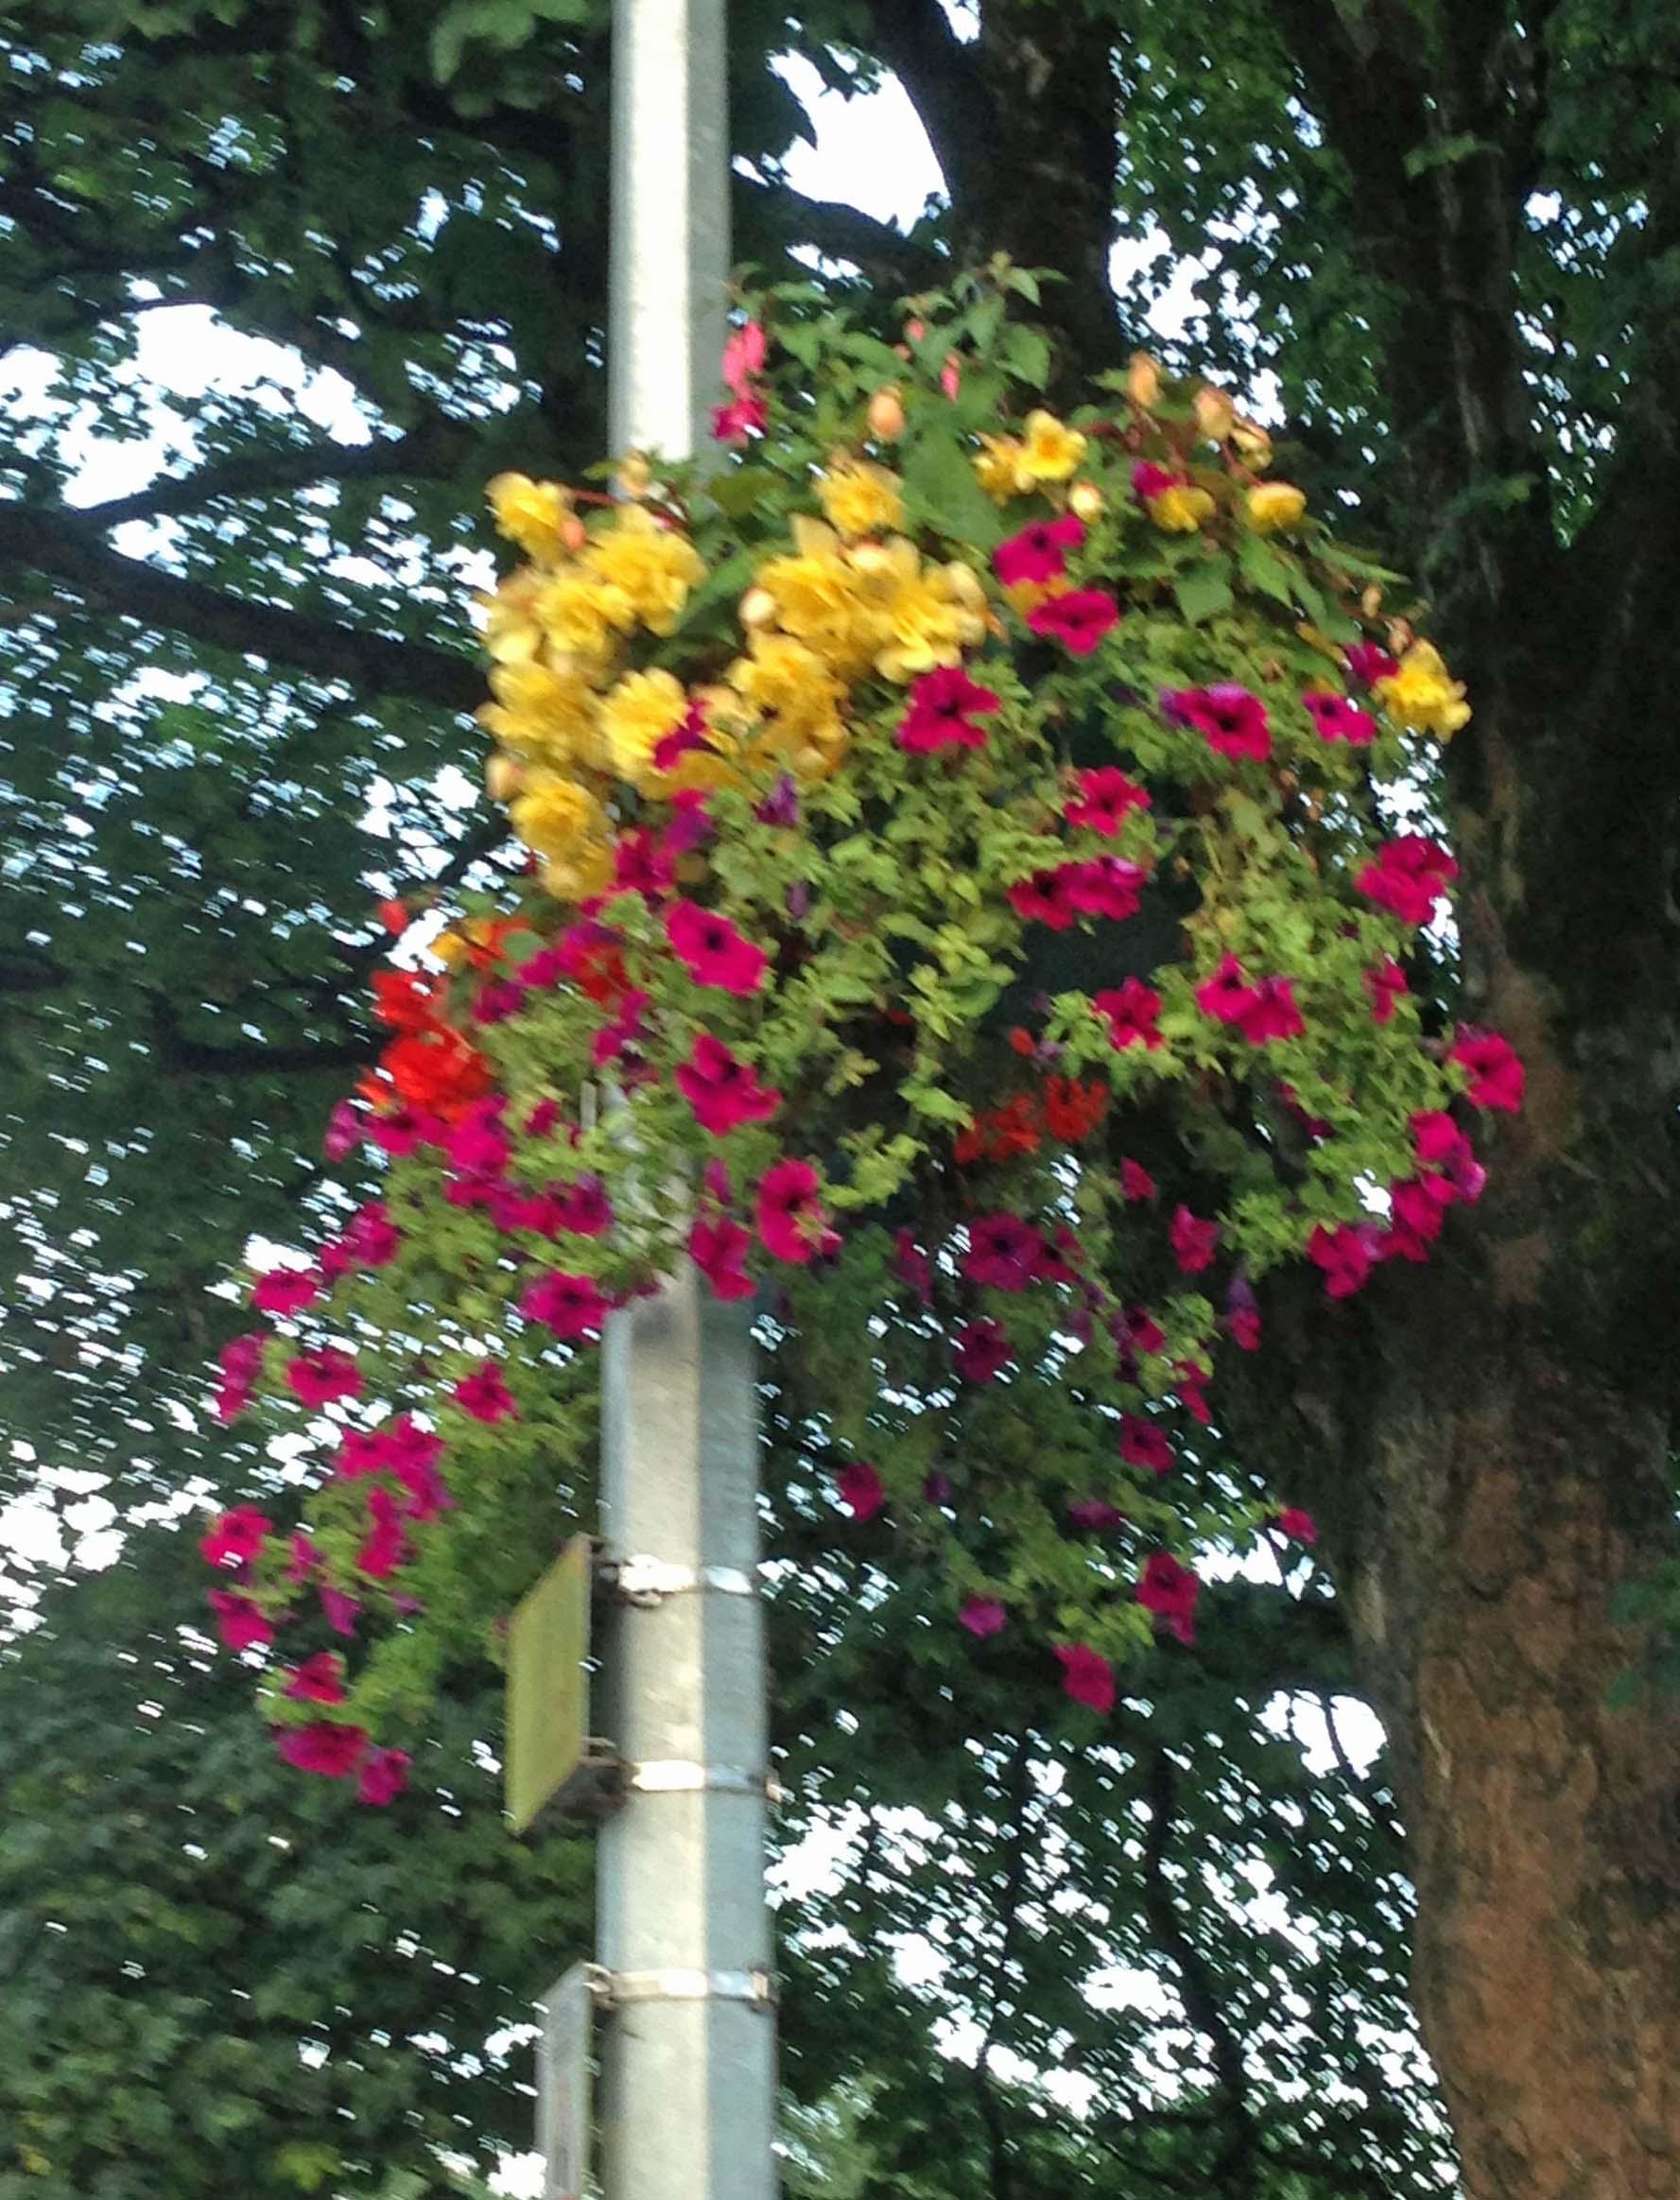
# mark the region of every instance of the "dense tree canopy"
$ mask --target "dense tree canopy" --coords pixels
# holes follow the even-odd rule
[[[1021,1738],[1019,1704],[929,1666],[925,1703],[896,1687],[920,1640],[915,1583],[859,1598],[778,1410],[776,1620],[783,1735],[801,1804],[869,1812],[840,1888],[788,1913],[789,2075],[836,2191],[1220,2191],[1266,2200],[1429,2190],[1438,2142],[1407,2103],[1403,1884],[1388,1788],[1345,1767],[1312,1777],[1258,1720],[1274,1689],[1364,1692],[1384,1713],[1421,1902],[1416,1994],[1476,2200],[1616,2200],[1672,2185],[1680,1902],[1670,1811],[1680,1750],[1661,1705],[1604,1711],[1616,1677],[1663,1654],[1660,1615],[1613,1625],[1611,1592],[1671,1566],[1675,754],[1668,725],[1680,458],[1672,409],[1680,27],[1654,0],[1247,1],[1207,14],[1149,0],[988,0],[956,26],[935,0],[844,0],[795,10],[740,0],[735,18],[737,251],[775,274],[811,246],[844,291],[885,299],[998,248],[1071,278],[1046,293],[1053,332],[1082,372],[1126,355],[1156,273],[1112,300],[1105,272],[1116,232],[1204,258],[1186,357],[1276,401],[1298,479],[1430,586],[1479,714],[1436,800],[1465,871],[1463,998],[1519,1040],[1533,1092],[1483,1215],[1424,1277],[1394,1275],[1331,1328],[1282,1298],[1268,1318],[1299,1341],[1226,1431],[1252,1467],[1284,1461],[1324,1521],[1337,1599],[1238,1584],[1100,1749],[1062,1730]],[[601,447],[606,50],[604,0],[216,9],[69,0],[7,15],[0,194],[1,369],[25,391],[0,468],[6,878],[0,914],[8,1481],[50,1498],[65,1474],[98,1473],[120,1508],[239,1481],[254,1464],[204,1422],[203,1365],[239,1319],[221,1284],[253,1234],[291,1242],[320,1188],[320,1133],[332,1099],[372,1049],[362,994],[385,946],[371,904],[506,863],[499,821],[476,803],[478,681],[466,599],[484,480],[505,464],[574,476]],[[159,1530],[110,1583],[64,1590],[5,1675],[7,1749],[70,1770],[7,1837],[8,1969],[65,2026],[50,2084],[7,2025],[8,2136],[0,2189],[176,2193],[256,2129],[275,2183],[352,2182],[395,2117],[423,2165],[441,2124],[425,2060],[369,2061],[346,2085],[369,2151],[280,2158],[343,2103],[318,2072],[280,2139],[271,2074],[314,2024],[412,2034],[414,1977],[350,1950],[356,1873],[394,1941],[393,1843],[428,1860],[405,1893],[424,1946],[450,1948],[453,1820],[358,1821],[255,1780],[260,1732],[235,1740],[233,1681],[175,1632],[176,1550]],[[800,51],[840,85],[896,72],[926,124],[949,198],[910,237],[790,191],[781,163],[802,122],[771,51]],[[158,416],[135,365],[147,320],[182,304],[286,348],[268,385],[169,400],[171,451],[145,485],[91,508],[75,476],[88,436],[134,444]],[[168,1933],[178,1908],[225,1950],[246,1911],[311,1901],[265,1829],[334,1823],[312,1949],[354,1981],[348,2019],[282,1945],[211,1962],[199,2006]],[[144,2012],[169,2096],[203,2133],[186,2172],[144,2099],[109,2095],[101,2025],[117,1995]],[[268,1978],[254,2078],[194,2061],[246,1963]],[[561,1942],[575,1866],[507,1857],[481,1825],[473,1854]],[[154,1899],[145,1981],[113,1982],[101,1919],[130,1919],[120,1859],[138,1839]],[[169,1827],[177,1801],[210,1822],[234,1886],[211,1900]],[[467,2074],[455,2096],[481,2139],[517,2139],[521,2103]],[[1165,1999],[1098,2013],[1069,1983],[1119,1968],[1157,1974]],[[1056,2116],[1032,2071],[1083,2064],[1100,2090],[1093,2117]],[[1257,1925],[1234,1896],[1254,1860],[1274,1871],[1296,1924]],[[886,1952],[920,1933],[957,1951],[929,1989],[895,1979]],[[450,2037],[481,2036],[504,2002],[451,1986]],[[494,1735],[474,1677],[436,1740]],[[56,1875],[71,1828],[86,1860],[79,1930]],[[539,1985],[499,1914],[497,1990]],[[929,2045],[940,2011],[966,2020],[954,2065]],[[136,1691],[121,1649],[168,1669]]]

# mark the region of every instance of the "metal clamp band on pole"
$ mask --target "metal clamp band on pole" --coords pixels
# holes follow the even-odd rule
[[[773,2010],[778,1999],[778,1983],[773,1974],[764,1970],[710,1970],[677,1968],[615,1972],[591,1966],[590,1986],[599,2005],[609,2010],[645,2002],[691,2002],[716,2001],[741,2002],[765,2010]]]
[[[684,1759],[653,1759],[626,1766],[628,1791],[642,1793],[713,1793],[761,1795],[779,1802],[784,1792],[767,1773],[736,1766],[720,1765]]]
[[[697,1592],[746,1597],[757,1596],[759,1586],[753,1575],[741,1568],[723,1566],[695,1566],[665,1561],[641,1553],[616,1559],[607,1558],[600,1563],[600,1574],[620,1600],[641,1607],[653,1606],[671,1595]]]

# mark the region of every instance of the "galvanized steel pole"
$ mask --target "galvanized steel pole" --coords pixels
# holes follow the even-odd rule
[[[691,1265],[610,1322],[604,1348],[602,1523],[607,1560],[619,1566],[619,1592],[604,1647],[606,1726],[630,1767],[627,1800],[604,1824],[598,1855],[598,1954],[615,2001],[602,2029],[601,2169],[606,2200],[773,2200],[775,2069],[771,1933],[764,1884],[768,1751],[763,1621],[757,1588],[758,1419],[750,1308],[717,1302]],[[683,456],[703,446],[709,407],[719,397],[729,246],[725,0],[615,0],[610,380],[613,447]]]

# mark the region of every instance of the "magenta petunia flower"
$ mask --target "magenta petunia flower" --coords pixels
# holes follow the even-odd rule
[[[1123,1198],[1129,1202],[1141,1202],[1152,1199],[1156,1196],[1158,1187],[1152,1176],[1140,1163],[1129,1157],[1122,1157],[1119,1170],[1119,1182]]]
[[[1403,834],[1383,845],[1375,859],[1363,865],[1354,880],[1357,891],[1410,926],[1428,924],[1437,904],[1458,875],[1458,865],[1448,852],[1433,840],[1422,835]]]
[[[1047,599],[1028,613],[1027,623],[1033,634],[1059,641],[1071,654],[1082,656],[1091,654],[1122,615],[1116,598],[1102,590],[1072,590]]]
[[[1409,993],[1410,989],[1403,968],[1391,957],[1385,956],[1378,965],[1362,973],[1362,981],[1372,1003],[1373,1020],[1379,1026],[1388,1024],[1394,1016],[1398,999]]]
[[[213,1567],[220,1567],[230,1561],[242,1566],[256,1556],[275,1525],[266,1514],[251,1506],[232,1508],[219,1515],[199,1541],[199,1548],[202,1558]]]
[[[408,1543],[403,1525],[401,1510],[393,1495],[377,1484],[368,1491],[367,1507],[372,1528],[358,1550],[356,1562],[359,1571],[372,1579],[388,1579],[405,1560]]]
[[[1112,1712],[1116,1698],[1116,1682],[1111,1663],[1088,1645],[1056,1645],[1055,1654],[1063,1668],[1063,1690],[1071,1700],[1102,1715]]]
[[[614,1224],[615,1213],[601,1178],[589,1172],[569,1185],[551,1184],[546,1187],[545,1198],[552,1201],[552,1233],[593,1238],[601,1236]]]
[[[275,1746],[282,1759],[293,1768],[333,1778],[346,1778],[357,1771],[368,1752],[369,1736],[362,1727],[320,1720],[306,1724],[283,1726],[274,1730]]]
[[[744,446],[753,436],[765,434],[769,425],[769,409],[767,400],[758,393],[747,393],[712,409],[712,433],[715,441],[728,447]]]
[[[1368,746],[1376,740],[1378,730],[1375,719],[1340,695],[1310,693],[1302,698],[1303,705],[1312,719],[1317,736],[1326,743],[1342,742],[1355,747]]]
[[[957,1334],[953,1355],[957,1371],[965,1380],[978,1384],[992,1381],[1013,1357],[1013,1349],[1005,1332],[996,1321],[986,1318],[965,1325]]]
[[[1258,1349],[1261,1340],[1261,1319],[1254,1291],[1246,1276],[1239,1273],[1232,1277],[1227,1289],[1224,1320],[1224,1326],[1242,1351],[1251,1352]]]
[[[217,1636],[225,1648],[236,1653],[273,1642],[276,1632],[275,1624],[252,1599],[236,1591],[216,1588],[209,1592],[208,1600],[216,1620]]]
[[[837,1478],[837,1485],[841,1501],[858,1523],[866,1522],[876,1515],[886,1503],[886,1492],[877,1469],[869,1463],[852,1463],[842,1468]]]
[[[283,1267],[267,1272],[254,1280],[250,1295],[253,1308],[267,1314],[282,1317],[293,1315],[313,1303],[321,1294],[322,1279],[319,1270]]]
[[[807,1162],[788,1156],[773,1164],[759,1182],[755,1202],[755,1222],[761,1241],[774,1257],[803,1265],[818,1254],[832,1250],[839,1242],[820,1200],[821,1180],[817,1170]]]
[[[1114,837],[1120,832],[1128,816],[1134,811],[1152,807],[1151,795],[1116,767],[1100,767],[1079,773],[1080,795],[1066,804],[1063,813],[1067,824]]]
[[[563,1112],[559,1101],[550,1096],[538,1101],[532,1108],[524,1124],[525,1135],[531,1138],[546,1138],[552,1135],[563,1123]]]
[[[1171,1446],[1165,1432],[1154,1423],[1136,1415],[1125,1414],[1120,1421],[1119,1455],[1128,1464],[1144,1469],[1157,1476],[1163,1476],[1170,1471],[1174,1463]]]
[[[1006,889],[1011,905],[1024,921],[1041,923],[1052,929],[1068,929],[1077,923],[1082,912],[1074,892],[1076,866],[1067,864],[1040,870]]]
[[[743,1225],[722,1217],[697,1219],[690,1232],[686,1249],[717,1296],[723,1301],[738,1301],[752,1296],[756,1287],[745,1265],[753,1248],[753,1236]]]
[[[1257,981],[1253,1003],[1243,1012],[1239,1025],[1245,1041],[1256,1047],[1301,1036],[1306,1030],[1305,1021],[1294,999],[1292,979],[1270,976]]]
[[[476,1370],[457,1381],[453,1393],[454,1402],[473,1419],[487,1425],[519,1417],[517,1405],[507,1386],[502,1368],[494,1360],[486,1360]]]
[[[355,1102],[342,1098],[334,1106],[329,1116],[322,1141],[322,1154],[334,1167],[348,1158],[364,1135],[362,1112]]]
[[[1078,912],[1123,923],[1137,913],[1149,874],[1139,866],[1116,856],[1106,855],[1066,865],[1068,896]]]
[[[319,1585],[318,1592],[325,1619],[336,1634],[348,1637],[355,1636],[356,1620],[361,1608],[359,1601],[327,1583]]]
[[[1227,952],[1207,979],[1194,990],[1194,1000],[1204,1015],[1227,1027],[1240,1027],[1244,1019],[1256,1005],[1259,997],[1256,990],[1247,979],[1237,957]]]
[[[917,1243],[913,1228],[906,1225],[895,1232],[892,1261],[893,1272],[899,1280],[916,1291],[925,1305],[931,1305],[933,1281],[931,1264],[927,1254]]]
[[[1307,1257],[1325,1273],[1326,1295],[1333,1298],[1350,1297],[1364,1286],[1380,1254],[1379,1234],[1372,1226],[1345,1224],[1330,1226],[1316,1224],[1307,1243]]]
[[[656,843],[650,831],[643,826],[621,833],[615,844],[613,892],[637,892],[650,906],[663,899],[674,888],[674,868],[669,852]]]
[[[1062,576],[1065,569],[1065,551],[1081,547],[1085,540],[1085,528],[1076,515],[1064,513],[1051,520],[1033,523],[998,546],[993,556],[993,566],[1000,581],[1007,586],[1043,582]]]
[[[1522,1062],[1506,1040],[1496,1032],[1461,1025],[1446,1058],[1464,1066],[1470,1078],[1466,1098],[1478,1108],[1515,1113],[1521,1108],[1527,1078]]]
[[[1267,707],[1250,691],[1237,684],[1218,684],[1204,688],[1165,691],[1160,698],[1163,713],[1169,721],[1202,733],[1213,750],[1229,757],[1265,761],[1273,754]]]
[[[596,1281],[587,1275],[553,1270],[528,1286],[519,1302],[519,1309],[527,1318],[549,1328],[557,1339],[569,1342],[598,1339],[610,1308]]]
[[[283,1690],[284,1696],[292,1701],[335,1704],[344,1701],[345,1693],[342,1655],[333,1651],[322,1651],[309,1656],[288,1673]]]
[[[1107,1024],[1111,1043],[1117,1051],[1138,1044],[1153,1051],[1165,1043],[1156,1024],[1163,1001],[1159,993],[1135,977],[1130,977],[1117,988],[1103,991],[1092,996],[1092,1006]]]
[[[342,1248],[355,1264],[372,1271],[383,1268],[394,1258],[403,1242],[403,1232],[392,1220],[387,1203],[378,1199],[366,1202],[352,1219],[343,1235]]]
[[[1091,1533],[1107,1532],[1125,1524],[1127,1516],[1109,1501],[1094,1498],[1085,1498],[1068,1501],[1065,1516],[1072,1525],[1082,1532]]]
[[[1392,654],[1378,645],[1365,641],[1345,646],[1343,656],[1350,675],[1364,684],[1373,686],[1377,680],[1393,677],[1398,670],[1397,662]]]
[[[406,1789],[410,1760],[409,1754],[395,1748],[384,1748],[373,1751],[361,1765],[356,1797],[362,1804],[372,1807],[386,1807]]]
[[[1309,1547],[1317,1543],[1318,1533],[1317,1524],[1311,1514],[1300,1508],[1286,1507],[1280,1509],[1275,1516],[1275,1525],[1279,1532],[1290,1539]]]
[[[1006,1212],[975,1219],[968,1223],[968,1246],[961,1261],[961,1273],[976,1284],[1011,1292],[1023,1291],[1042,1272],[1046,1250],[1040,1233],[1020,1217]]]
[[[1133,468],[1131,479],[1134,493],[1139,500],[1146,505],[1170,489],[1182,485],[1186,477],[1181,474],[1170,471],[1152,461],[1140,460]]]
[[[1167,1623],[1169,1632],[1187,1647],[1194,1641],[1194,1614],[1201,1585],[1196,1574],[1164,1550],[1152,1552],[1136,1588],[1138,1602]]]
[[[800,823],[801,806],[797,782],[791,773],[784,772],[778,778],[769,794],[758,804],[753,812],[755,822],[773,827],[790,828]]]
[[[355,1360],[345,1352],[330,1347],[294,1358],[285,1370],[287,1386],[304,1406],[315,1410],[340,1399],[358,1397],[361,1388],[361,1375]]]
[[[687,900],[679,900],[666,912],[665,928],[671,949],[684,964],[697,984],[744,996],[757,991],[763,982],[769,961],[765,951],[747,940],[731,920],[718,912],[704,910]]]
[[[1007,1610],[996,1599],[977,1597],[966,1600],[960,1609],[958,1617],[961,1625],[978,1639],[987,1639],[1004,1631],[1008,1622]]]
[[[1421,1178],[1405,1180],[1391,1187],[1390,1201],[1391,1221],[1387,1243],[1387,1253],[1415,1262],[1424,1262],[1442,1232],[1446,1209],[1457,1201],[1458,1193],[1448,1177],[1431,1174]]]
[[[768,1121],[778,1110],[783,1097],[779,1091],[760,1085],[754,1071],[712,1033],[698,1033],[689,1060],[675,1066],[674,1081],[691,1108],[700,1126],[713,1135],[724,1135],[743,1124]]]
[[[1181,1204],[1175,1210],[1169,1230],[1169,1242],[1179,1267],[1186,1273],[1199,1273],[1212,1264],[1221,1232],[1218,1221],[1197,1218],[1186,1204]]]
[[[645,1013],[650,1003],[650,995],[643,989],[630,988],[616,996],[615,1005],[617,1013],[615,1018],[595,1033],[592,1043],[592,1065],[598,1069],[626,1055],[643,1034]]]
[[[996,692],[974,682],[961,666],[937,667],[918,678],[909,690],[909,708],[896,733],[897,745],[909,753],[927,754],[956,746],[979,749],[985,745],[986,731],[973,721],[998,711],[1001,700]]]
[[[217,1360],[222,1378],[214,1394],[214,1405],[218,1421],[225,1425],[236,1418],[250,1403],[255,1382],[260,1372],[267,1340],[260,1332],[232,1341],[222,1348]]]
[[[1415,1112],[1409,1119],[1416,1153],[1420,1162],[1429,1167],[1450,1168],[1470,1152],[1469,1140],[1449,1113],[1432,1110]]]

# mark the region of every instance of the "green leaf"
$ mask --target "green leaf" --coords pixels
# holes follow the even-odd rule
[[[1210,557],[1182,568],[1173,580],[1173,592],[1183,616],[1191,624],[1198,624],[1230,610],[1234,601],[1228,561],[1222,557]]]
[[[1002,538],[1002,515],[976,480],[970,453],[938,424],[920,428],[907,447],[903,476],[909,497],[941,530],[956,541],[988,552]]]

